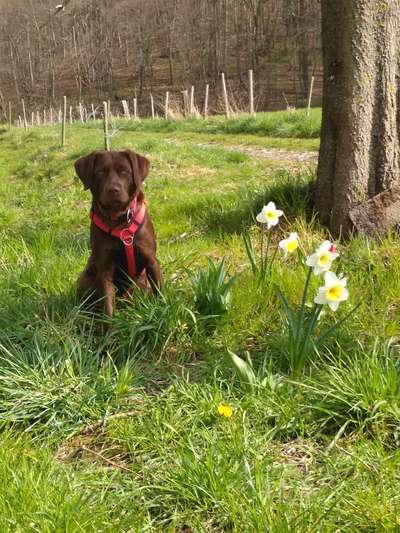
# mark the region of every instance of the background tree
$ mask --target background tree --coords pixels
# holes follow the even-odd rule
[[[316,191],[316,206],[323,221],[328,224],[335,234],[347,232],[353,227],[349,215],[352,208],[399,182],[400,150],[399,140],[400,130],[400,58],[399,54],[400,36],[400,0],[322,0],[322,30],[324,75],[322,132]]]
[[[247,104],[247,72],[250,67],[255,71],[257,106],[259,110],[284,107],[283,91],[292,105],[303,105],[312,72],[320,66],[319,0],[164,0],[59,0],[0,0],[0,88],[6,105],[0,103],[4,118],[8,100],[12,101],[15,112],[23,97],[28,109],[37,110],[50,105],[56,106],[65,93],[70,102],[98,102],[105,98],[117,102],[122,98],[131,98],[136,92],[142,112],[145,103],[149,104],[149,92],[160,95],[160,101],[166,90],[179,91],[196,85],[196,100],[200,107],[205,83],[209,83],[212,92],[210,99],[213,104],[217,101],[215,92],[220,92],[220,72],[225,71],[230,91],[240,108]],[[316,93],[320,92],[320,84],[316,84]]]

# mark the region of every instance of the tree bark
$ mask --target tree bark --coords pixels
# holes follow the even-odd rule
[[[349,214],[352,208],[399,182],[400,176],[400,95],[399,91],[400,61],[399,51],[400,39],[400,0],[322,0],[322,32],[324,75],[322,130],[315,199],[316,207],[323,223],[327,224],[335,235],[348,233],[352,228]]]

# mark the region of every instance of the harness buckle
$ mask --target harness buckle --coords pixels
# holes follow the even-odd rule
[[[126,219],[128,224],[132,223],[131,222],[131,217],[132,213],[131,211],[131,207],[129,207],[126,214]]]
[[[126,247],[127,246],[132,246],[134,239],[134,238],[132,234],[129,230],[128,228],[124,228],[123,230],[122,228],[120,235],[120,239]]]

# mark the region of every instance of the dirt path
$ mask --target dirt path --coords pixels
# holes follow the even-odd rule
[[[267,159],[273,161],[278,161],[288,163],[302,163],[304,164],[317,162],[318,156],[318,152],[310,151],[302,152],[293,150],[287,150],[276,148],[257,148],[244,145],[227,145],[216,143],[202,143],[197,145],[206,148],[216,148],[214,147],[222,148],[228,151],[234,151],[241,152],[250,156]]]

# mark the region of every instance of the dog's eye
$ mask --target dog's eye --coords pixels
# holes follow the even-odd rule
[[[123,176],[126,176],[130,174],[131,173],[127,170],[121,170],[120,174]]]

